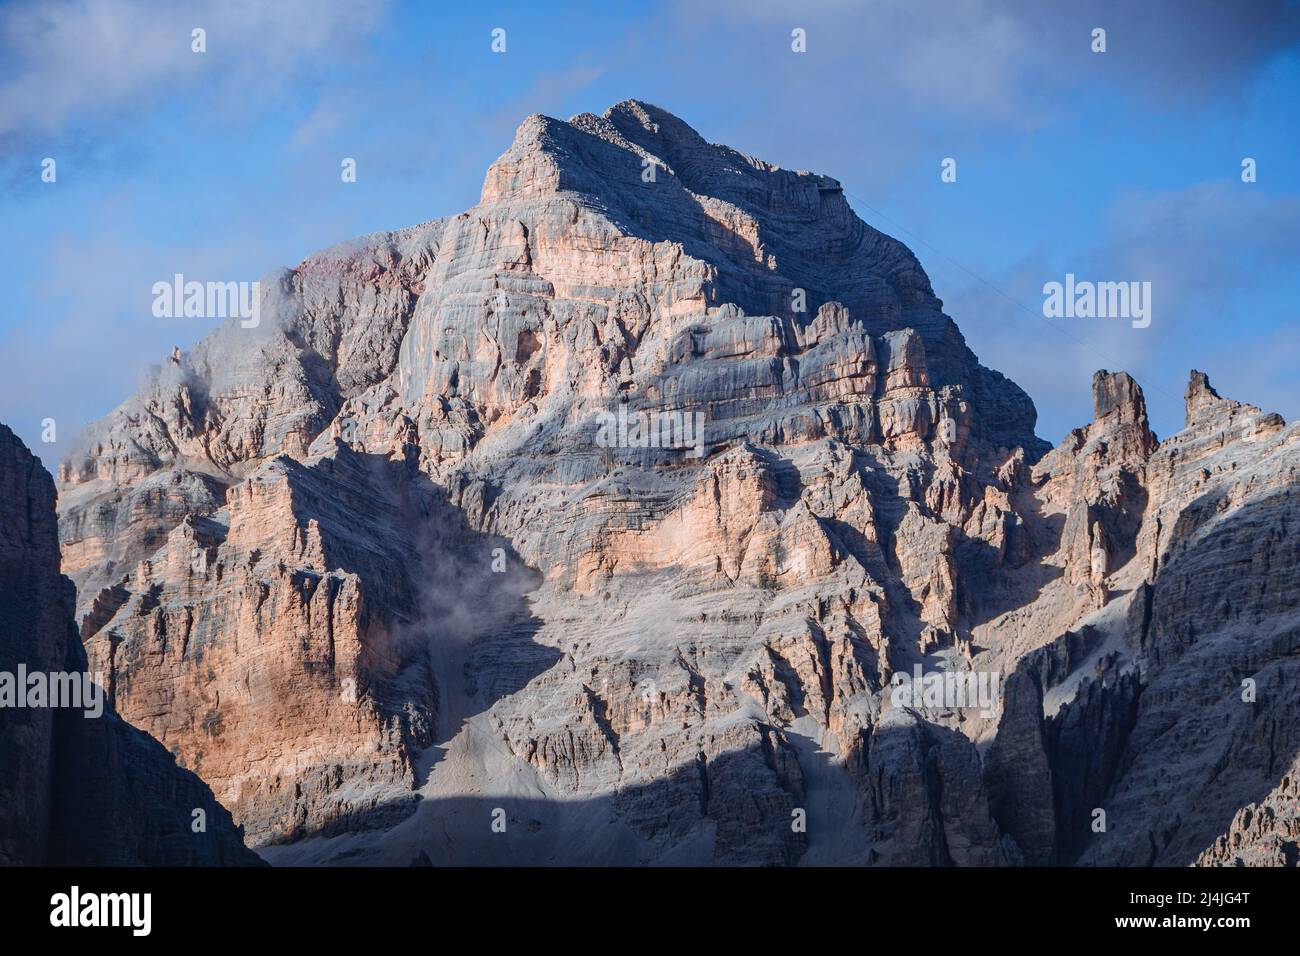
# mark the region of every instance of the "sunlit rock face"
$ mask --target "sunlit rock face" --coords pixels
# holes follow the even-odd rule
[[[1140,387],[1124,373],[1097,374],[1094,421],[1052,450],[1034,435],[1034,405],[1016,385],[977,362],[909,249],[858,219],[833,178],[783,169],[707,141],[661,108],[633,101],[564,121],[532,115],[485,177],[480,204],[460,215],[339,245],[262,280],[261,325],[220,327],[89,432],[82,450],[60,465],[60,536],[88,655],[110,675],[115,706],[204,779],[272,862],[492,862],[1002,865],[1029,862],[1189,862],[1286,856],[1286,773],[1295,774],[1294,640],[1283,613],[1296,585],[1286,553],[1297,454],[1294,428],[1193,382],[1187,430],[1160,443],[1149,430]],[[1164,733],[1187,705],[1241,767],[1230,783]],[[898,691],[919,672],[997,678],[986,701]],[[1196,591],[1218,559],[1245,562],[1231,592]],[[1151,792],[1168,785],[1197,793],[1174,822]],[[1092,830],[1092,811],[1115,801],[1107,831]],[[1238,699],[1247,676],[1259,686],[1253,705]]]

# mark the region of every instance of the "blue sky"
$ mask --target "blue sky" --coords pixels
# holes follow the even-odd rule
[[[516,124],[532,111],[565,117],[636,96],[671,110],[712,140],[779,164],[838,177],[861,217],[912,246],[977,355],[1026,387],[1040,409],[1039,434],[1053,443],[1091,417],[1090,374],[1099,367],[1128,369],[1144,387],[1160,435],[1182,427],[1182,392],[1190,367],[1206,370],[1220,393],[1296,417],[1300,402],[1300,6],[1292,2],[1064,3],[915,0],[810,4],[795,13],[772,1],[439,5],[376,0],[161,4],[108,0],[49,0],[0,4],[0,353],[0,416],[52,467],[83,425],[127,398],[145,367],[206,333],[207,320],[154,318],[151,285],[169,277],[251,280],[345,238],[459,212],[476,202],[486,166],[509,145]],[[1152,281],[1153,323],[1145,330],[1121,320],[1044,319],[1042,285],[1069,272],[1088,279]],[[41,419],[57,420],[59,442],[41,445]],[[358,182],[340,183],[341,158],[357,159]],[[58,182],[41,183],[42,158],[57,159]],[[207,30],[207,53],[190,52],[192,28]],[[957,159],[957,182],[939,181],[943,158]],[[1106,28],[1107,52],[1090,51],[1092,28]],[[1241,182],[1242,158],[1256,159],[1258,182]],[[807,30],[807,53],[792,53],[790,31]],[[506,29],[506,53],[490,51],[493,28]]]

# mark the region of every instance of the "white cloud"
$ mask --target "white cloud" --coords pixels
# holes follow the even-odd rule
[[[0,9],[0,61],[7,64],[0,73],[0,144],[14,146],[31,139],[56,136],[71,122],[102,121],[120,113],[147,108],[166,98],[208,83],[219,106],[235,104],[248,96],[262,96],[284,81],[350,51],[380,19],[387,0],[278,0],[274,3],[222,2],[215,0],[183,5],[133,2],[129,0],[29,0]],[[199,54],[191,51],[191,31],[198,26],[206,31],[207,53]]]

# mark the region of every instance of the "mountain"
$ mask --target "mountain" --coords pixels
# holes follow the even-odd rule
[[[1300,584],[1295,539],[1300,429],[1215,394],[1204,374],[1192,373],[1185,430],[1160,442],[1149,430],[1141,389],[1126,373],[1097,373],[1094,421],[1053,449],[1034,436],[1034,405],[1014,383],[978,363],[910,250],[859,220],[833,178],[780,168],[707,141],[659,107],[631,100],[566,122],[532,115],[486,174],[480,203],[461,215],[335,246],[262,280],[260,325],[232,321],[162,367],[59,467],[62,569],[76,584],[80,636],[118,711],[204,780],[266,860],[279,863],[1296,864],[1298,838]],[[898,682],[920,673],[950,675],[935,693],[901,697]],[[956,701],[962,682],[992,694]]]

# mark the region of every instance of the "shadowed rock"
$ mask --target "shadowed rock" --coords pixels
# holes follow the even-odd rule
[[[85,707],[4,705],[0,710],[0,865],[246,865],[260,862],[243,844],[241,832],[201,779],[180,767],[160,743],[122,721],[109,705],[92,717]],[[88,664],[74,624],[72,586],[59,573],[54,486],[48,473],[6,426],[0,424],[0,672],[12,677],[22,668],[29,674],[86,673]]]

